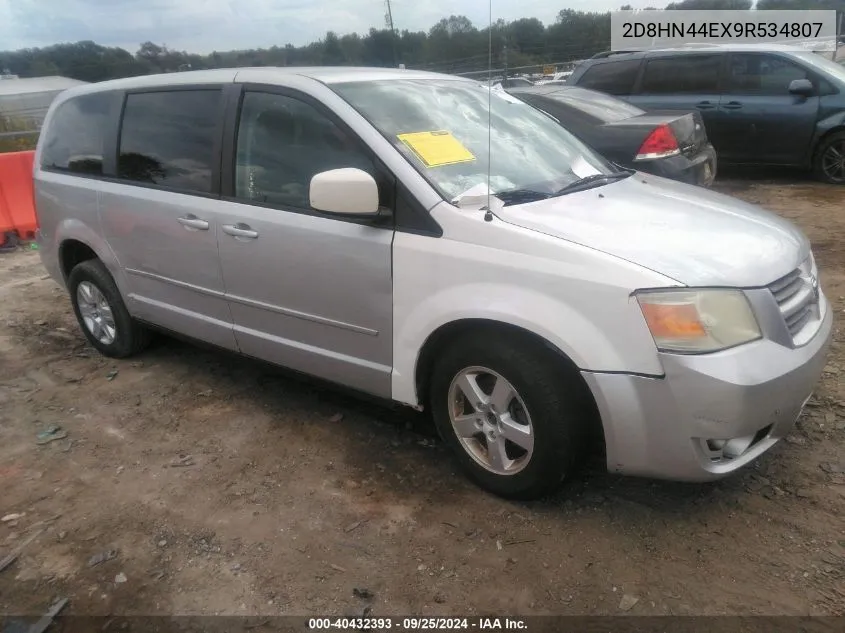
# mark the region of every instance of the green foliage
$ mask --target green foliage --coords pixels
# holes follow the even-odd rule
[[[202,55],[172,50],[149,41],[142,43],[134,55],[120,48],[100,46],[90,41],[14,51],[0,52],[0,68],[25,77],[61,75],[86,81],[96,81],[136,75],[216,68],[248,66],[346,65],[395,66],[402,63],[408,67],[455,73],[485,70],[491,60],[494,68],[522,66],[582,59],[609,48],[610,39],[610,14],[586,12],[565,9],[560,11],[555,22],[547,26],[535,18],[522,18],[508,23],[501,19],[490,25],[479,29],[464,15],[451,15],[440,20],[427,32],[400,31],[395,34],[388,30],[371,28],[365,35],[328,32],[322,40],[298,47],[289,44],[264,49],[218,52]],[[845,0],[758,0],[756,9],[834,9],[845,14]],[[750,9],[754,0],[680,0],[667,5],[671,9]],[[492,41],[492,59],[489,45]]]
[[[31,150],[36,148],[38,133],[29,133],[11,136],[6,136],[5,133],[16,132],[26,132],[31,128],[25,123],[7,116],[0,116],[0,153]]]
[[[666,10],[750,10],[753,4],[753,0],[682,0],[679,2],[672,2],[666,6]]]
[[[840,14],[845,12],[845,0],[758,0],[756,8],[760,10],[837,10]]]
[[[12,52],[0,52],[0,67],[22,77],[31,77],[49,75],[60,75],[91,82],[117,77],[145,74],[150,71],[142,62],[123,49],[103,47],[90,41],[83,41],[72,44],[60,44],[44,48],[24,49]]]
[[[135,75],[215,68],[246,66],[345,65],[394,66],[403,63],[408,67],[456,72],[487,69],[489,56],[488,45],[492,35],[494,64],[501,64],[507,47],[509,66],[579,59],[603,50],[609,42],[609,14],[564,11],[565,19],[547,27],[535,18],[523,18],[510,23],[500,20],[489,27],[478,28],[464,15],[451,15],[440,20],[427,32],[400,31],[393,34],[390,30],[373,28],[365,35],[328,33],[321,41],[298,47],[287,45],[255,50],[216,51],[208,55],[199,55],[173,50],[153,42],[143,42],[134,55],[120,48],[101,46],[89,41],[13,51],[0,52],[0,67],[22,77],[60,75],[86,81],[97,81]]]

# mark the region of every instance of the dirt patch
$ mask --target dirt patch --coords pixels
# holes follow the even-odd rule
[[[684,485],[616,477],[593,468],[551,500],[528,504],[510,503],[480,492],[455,471],[444,448],[429,434],[423,416],[369,404],[312,382],[291,378],[266,366],[166,339],[137,359],[117,363],[98,356],[79,334],[67,297],[45,274],[34,251],[0,256],[0,515],[25,514],[0,524],[0,558],[42,529],[12,566],[0,573],[0,612],[42,612],[57,595],[71,598],[65,614],[360,614],[364,604],[353,588],[372,591],[373,614],[614,614],[638,597],[629,614],[845,614],[845,475],[838,471],[845,446],[842,325],[845,289],[843,189],[810,183],[722,181],[718,187],[796,220],[813,240],[824,286],[837,314],[836,340],[822,384],[792,436],[740,474],[713,485]],[[36,437],[59,426],[68,436],[41,445]],[[114,556],[92,565],[92,557],[108,552]]]

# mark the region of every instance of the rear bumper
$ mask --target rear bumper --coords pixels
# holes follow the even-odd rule
[[[37,229],[35,233],[35,241],[39,248],[39,255],[42,263],[50,277],[61,286],[65,288],[65,280],[62,273],[57,250],[54,244],[44,236],[40,229]]]
[[[698,186],[708,187],[712,185],[717,172],[717,156],[715,150],[711,144],[707,144],[701,151],[692,156],[679,155],[650,161],[640,161],[633,164],[634,168],[644,172]]]
[[[765,339],[714,354],[700,355],[660,354],[666,376],[657,378],[620,374],[582,373],[595,397],[604,427],[608,469],[612,472],[680,481],[705,481],[718,479],[748,464],[788,434],[820,378],[832,336],[833,310],[829,306],[815,337],[803,347],[793,349]]]

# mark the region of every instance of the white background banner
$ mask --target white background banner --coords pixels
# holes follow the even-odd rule
[[[731,10],[712,11],[698,10],[642,10],[638,11],[620,11],[611,13],[611,47],[613,51],[672,46],[695,43],[707,44],[754,43],[776,43],[797,45],[816,50],[836,50],[837,17],[835,10],[751,10],[747,11]]]

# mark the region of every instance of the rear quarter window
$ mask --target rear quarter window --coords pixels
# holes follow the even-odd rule
[[[103,92],[74,97],[58,105],[45,131],[41,154],[40,166],[46,169],[96,175],[103,175],[103,164],[105,136],[109,128],[114,105],[118,97],[115,93]]]
[[[578,86],[613,95],[628,95],[632,92],[641,60],[637,59],[601,62],[589,67],[577,81]]]

